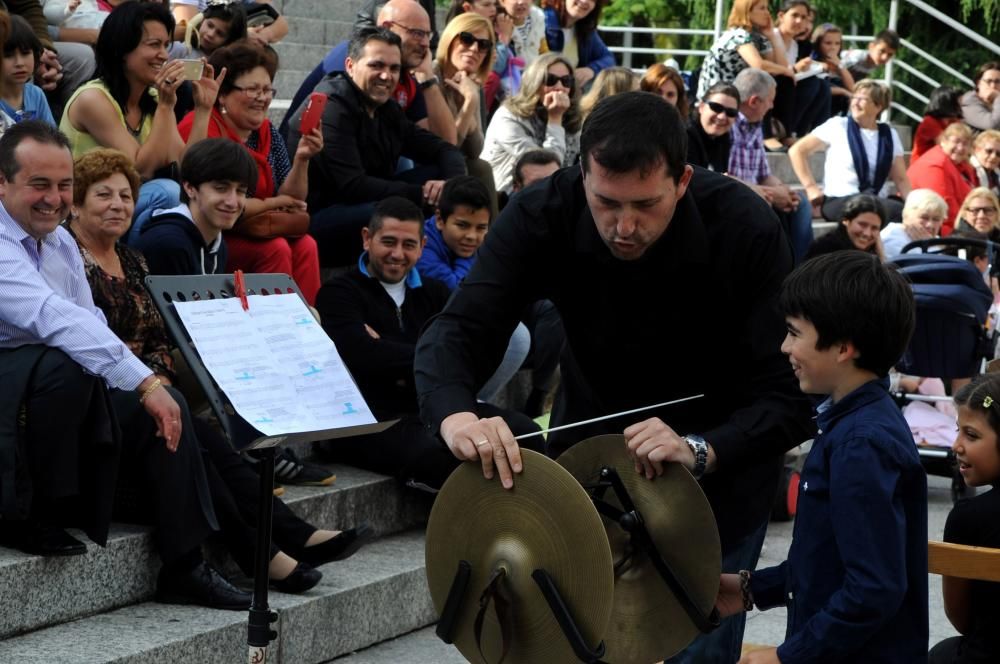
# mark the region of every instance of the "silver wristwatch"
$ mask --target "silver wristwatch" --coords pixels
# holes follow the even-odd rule
[[[704,473],[706,468],[708,452],[708,445],[704,438],[693,434],[688,434],[684,439],[695,457],[695,464],[691,471],[692,475],[696,480],[700,480]]]

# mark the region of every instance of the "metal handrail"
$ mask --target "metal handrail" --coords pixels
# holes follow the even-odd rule
[[[1000,56],[1000,46],[999,46],[957,21],[953,18],[935,8],[922,0],[904,0],[910,4],[942,22],[949,27],[994,53]],[[893,0],[894,4],[899,0]]]
[[[918,122],[922,121],[922,117],[908,108],[897,102],[891,102],[890,106],[894,109],[899,111],[908,117]]]
[[[918,47],[908,40],[902,38],[900,43],[910,51],[915,53],[934,65],[945,71],[950,75],[974,88],[974,81],[949,65],[926,51]]]
[[[904,61],[898,60],[896,65],[934,88],[940,87],[942,84],[938,81],[927,75]]]
[[[713,30],[703,29],[677,28],[663,28],[645,27],[640,30],[647,34],[669,35],[673,34],[680,35],[711,36],[715,34]],[[631,26],[607,26],[601,25],[598,29],[603,32],[620,33],[634,33],[637,31]]]
[[[893,86],[917,99],[925,104],[929,103],[929,98],[911,87],[899,81],[895,81]]]

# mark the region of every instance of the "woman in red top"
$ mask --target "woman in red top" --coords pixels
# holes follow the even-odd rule
[[[306,210],[309,159],[322,150],[323,142],[319,127],[299,142],[295,155],[290,159],[284,141],[268,120],[267,113],[274,93],[273,79],[277,69],[277,55],[245,40],[216,50],[209,59],[216,71],[227,70],[208,123],[207,136],[228,138],[244,145],[257,162],[259,177],[248,198],[244,216],[249,217],[272,210]],[[280,237],[266,240],[246,237],[230,232],[225,237],[229,255],[228,270],[241,269],[248,272],[283,273],[291,275],[308,303],[313,304],[320,285],[318,248],[314,239],[308,234],[296,238]],[[181,136],[186,137],[192,130],[193,114],[189,113],[178,126]]]
[[[959,100],[962,91],[946,86],[941,86],[932,92],[923,118],[916,130],[914,136],[911,157],[911,163],[915,162],[923,154],[935,146],[940,135],[946,127],[963,118]]]
[[[932,189],[944,198],[948,205],[948,213],[941,231],[942,237],[950,234],[953,229],[954,222],[962,203],[972,188],[977,176],[969,163],[972,139],[971,129],[963,123],[957,122],[950,125],[942,132],[939,144],[926,152],[919,160],[913,161],[906,172],[913,189],[924,188]]]

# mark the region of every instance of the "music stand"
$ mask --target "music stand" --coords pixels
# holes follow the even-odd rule
[[[168,331],[197,380],[231,445],[238,451],[254,449],[260,452],[261,464],[253,598],[248,619],[248,637],[249,661],[262,664],[266,661],[267,646],[278,635],[270,626],[279,616],[268,607],[268,570],[271,536],[275,446],[284,443],[306,442],[371,433],[387,429],[394,421],[329,430],[291,433],[275,436],[263,435],[238,414],[205,367],[173,304],[177,301],[207,300],[237,297],[234,274],[213,275],[179,276],[151,275],[146,277],[145,285],[162,317]],[[244,279],[246,295],[296,294],[301,298],[301,293],[292,278],[285,274],[245,274]]]

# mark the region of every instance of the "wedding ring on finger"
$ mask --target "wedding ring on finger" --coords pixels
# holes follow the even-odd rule
[[[489,442],[487,438],[483,440],[476,443],[475,444],[477,448],[488,443]]]

